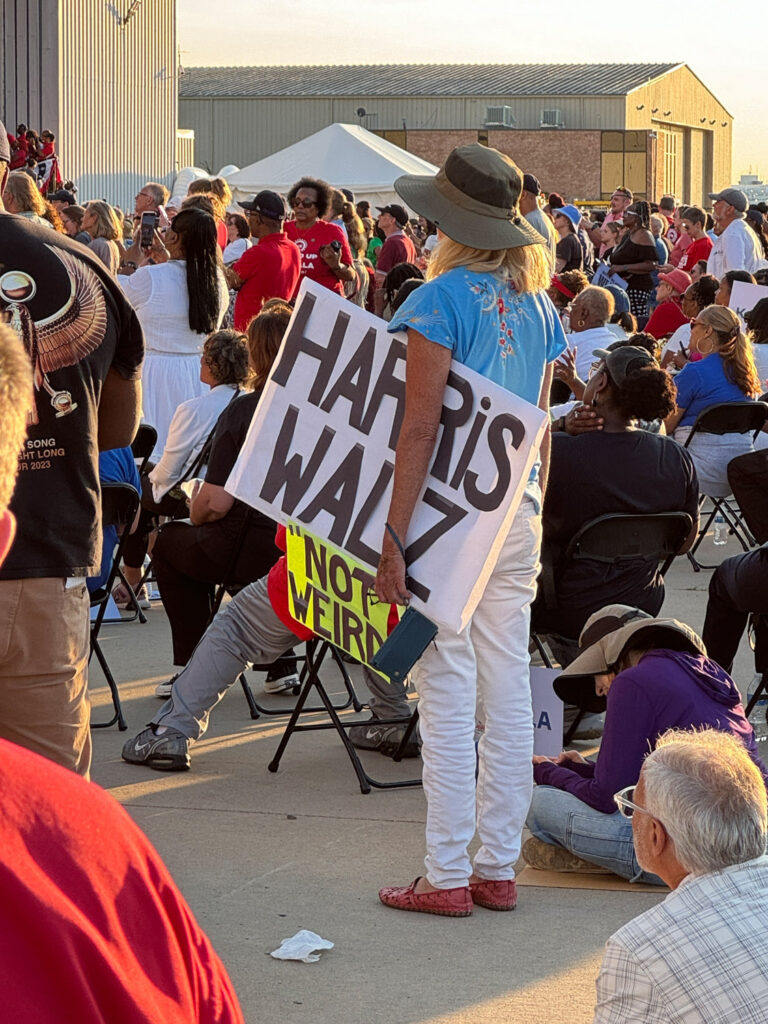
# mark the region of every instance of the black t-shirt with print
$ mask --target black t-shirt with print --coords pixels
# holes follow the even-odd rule
[[[556,258],[566,260],[561,272],[572,270],[581,270],[583,266],[583,252],[577,236],[573,233],[569,233],[563,237],[557,242],[556,251]]]
[[[238,396],[223,410],[217,422],[205,479],[207,483],[224,487],[245,441],[252,418],[261,396],[261,390]],[[234,536],[240,531],[244,517],[250,511],[250,529],[263,532],[267,541],[272,544],[275,534],[276,524],[269,518],[235,498],[233,507],[219,523],[225,525]]]
[[[0,574],[3,579],[86,576],[98,571],[101,555],[100,496],[98,473],[98,409],[103,381],[112,367],[125,379],[138,379],[144,351],[143,335],[137,317],[118,286],[100,262],[65,235],[13,215],[0,213],[0,316],[18,332],[33,363],[36,409],[19,462],[20,470],[11,506],[18,523],[17,537]]]

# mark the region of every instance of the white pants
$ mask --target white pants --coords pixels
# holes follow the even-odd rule
[[[533,729],[528,657],[530,606],[534,597],[541,537],[541,520],[531,500],[525,497],[516,515],[498,561],[471,622],[460,635],[441,628],[437,637],[437,650],[432,644],[414,669],[422,740],[423,782],[428,802],[426,837],[426,878],[438,889],[466,885],[472,869],[467,849],[477,829],[482,845],[475,858],[474,870],[480,877],[497,880],[514,878],[514,865],[520,855],[521,835],[532,796]],[[474,742],[475,713],[478,696],[484,705],[485,731],[479,743],[479,776],[475,782],[476,760]]]

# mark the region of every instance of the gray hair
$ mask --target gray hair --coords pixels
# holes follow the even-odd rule
[[[768,822],[766,789],[761,773],[740,741],[731,734],[711,729],[697,731],[669,730],[658,738],[656,748],[645,760],[642,771],[646,807],[663,825],[674,844],[678,861],[690,873],[701,874],[748,861],[765,854]]]
[[[607,290],[598,286],[590,285],[577,294],[579,304],[585,306],[593,316],[605,325],[614,313],[615,303],[613,295]]]
[[[146,182],[143,189],[152,194],[156,206],[163,205],[167,202],[170,196],[170,192],[165,186],[160,183],[154,182]]]

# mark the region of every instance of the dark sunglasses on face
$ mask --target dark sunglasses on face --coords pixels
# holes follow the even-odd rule
[[[306,200],[294,199],[291,205],[294,208],[301,207],[306,208],[310,208],[317,205],[316,201],[310,201]]]

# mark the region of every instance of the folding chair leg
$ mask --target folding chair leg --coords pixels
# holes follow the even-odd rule
[[[255,699],[253,693],[244,673],[240,672],[238,678],[244,693],[249,709],[251,720],[258,720],[261,716],[258,704]]]
[[[347,692],[347,699],[342,703],[334,705],[335,712],[346,710],[351,707],[357,712],[363,711],[363,705],[359,700],[348,672],[341,656],[335,647],[328,645],[333,658],[341,673],[344,685]],[[276,709],[263,706],[257,700],[250,685],[242,673],[240,679],[252,719],[256,719],[261,715],[268,717],[279,717],[292,714],[295,708]],[[299,690],[294,689],[294,693],[300,693],[307,673],[306,661],[300,676]],[[325,710],[324,706],[311,706],[303,709],[306,714],[321,712]]]
[[[122,617],[117,621],[126,622],[133,621],[138,618],[140,624],[146,624],[148,620],[145,615],[139,604],[136,592],[132,586],[127,580],[122,569],[118,567],[117,574],[123,586],[127,589],[134,612],[130,617]],[[141,584],[138,589],[141,590]]]
[[[582,707],[578,712],[574,720],[563,738],[563,747],[570,743],[580,724],[586,712]]]
[[[416,707],[407,726],[400,744],[397,750],[393,756],[393,760],[398,763],[402,761],[404,752],[416,728],[418,721],[418,707]]]
[[[127,724],[124,718],[121,703],[117,686],[106,659],[96,638],[91,639],[91,653],[95,653],[110,689],[115,713],[109,721],[100,723],[91,722],[91,729],[107,728],[117,723],[119,731],[127,731]]]
[[[545,667],[550,669],[554,667],[543,643],[538,635],[534,631],[531,634],[531,639],[544,664]]]
[[[763,674],[760,681],[745,710],[745,716],[748,720],[753,708],[763,695],[768,694],[768,674]]]

